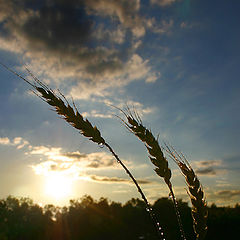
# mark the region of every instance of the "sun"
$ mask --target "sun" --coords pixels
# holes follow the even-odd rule
[[[61,200],[70,196],[72,192],[72,179],[68,176],[62,173],[56,172],[57,173],[52,173],[48,176],[46,177],[45,188],[45,194],[55,200]]]

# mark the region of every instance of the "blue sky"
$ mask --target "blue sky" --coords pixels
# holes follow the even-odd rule
[[[141,115],[144,123],[159,139],[161,145],[163,140],[169,142],[185,155],[197,173],[203,185],[208,203],[214,202],[218,205],[233,205],[240,201],[239,175],[240,171],[240,136],[239,124],[240,86],[239,79],[240,46],[239,15],[240,3],[236,1],[164,0],[134,1],[118,0],[35,1],[34,4],[26,0],[20,2],[3,0],[0,4],[0,61],[29,79],[25,66],[36,76],[54,89],[60,89],[65,96],[75,101],[80,112],[101,130],[103,136],[112,146],[140,182],[150,202],[168,195],[168,191],[162,180],[155,175],[143,144],[126,130],[113,114],[121,114],[108,105],[112,104],[121,108],[127,104],[136,108]],[[30,91],[31,87],[1,66],[0,73],[1,84],[0,95],[0,149],[1,153],[0,162],[0,197],[5,197],[10,194],[17,196],[28,196],[41,203],[67,204],[68,200],[88,194],[96,198],[103,196],[112,200],[124,202],[132,197],[140,197],[124,172],[107,151],[90,142],[57,116],[50,108]],[[169,160],[173,173],[173,181],[177,198],[187,199],[184,180],[174,163]]]

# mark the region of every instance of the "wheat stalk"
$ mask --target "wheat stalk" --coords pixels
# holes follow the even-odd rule
[[[206,201],[204,197],[204,192],[199,180],[194,171],[187,160],[183,154],[179,154],[173,147],[168,145],[165,143],[166,150],[170,157],[176,162],[180,169],[182,173],[185,177],[187,186],[188,186],[188,194],[190,197],[192,204],[192,214],[194,230],[196,235],[196,239],[198,240],[202,240],[205,238],[207,231],[207,223],[206,225],[208,213]]]
[[[32,83],[8,67],[4,64],[0,62],[0,66],[1,65],[11,72],[19,77],[34,88],[37,91],[34,91],[35,94],[48,104],[52,106],[58,115],[59,115],[67,122],[75,128],[81,132],[79,133],[88,138],[92,141],[102,146],[106,146],[115,158],[120,165],[121,165],[133,182],[145,203],[147,211],[148,211],[157,230],[158,235],[160,240],[165,240],[163,232],[157,219],[145,195],[139,185],[137,181],[134,177],[129,170],[114,151],[112,147],[107,143],[101,135],[100,131],[98,130],[96,126],[93,127],[91,123],[81,115],[73,102],[73,108],[69,103],[63,94],[59,91],[60,96],[57,96],[53,90],[43,83],[32,74],[30,70],[26,69],[33,79],[35,83]]]
[[[179,226],[182,239],[186,240],[185,234],[183,228],[181,219],[176,200],[171,181],[170,181],[172,173],[171,172],[170,168],[168,166],[168,162],[166,158],[164,156],[160,146],[159,145],[158,141],[153,135],[151,131],[144,126],[140,117],[136,111],[133,108],[132,112],[128,106],[127,106],[125,111],[121,109],[116,107],[119,110],[123,113],[127,120],[123,120],[120,116],[120,119],[131,133],[132,133],[140,139],[145,145],[149,154],[149,157],[152,163],[156,166],[155,171],[157,175],[163,178],[169,189],[173,202],[176,213]]]

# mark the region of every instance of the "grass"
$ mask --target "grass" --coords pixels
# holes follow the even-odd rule
[[[8,70],[22,79],[33,87],[35,94],[48,104],[68,123],[76,129],[79,130],[82,135],[95,143],[104,146],[108,149],[125,171],[135,185],[145,203],[146,208],[150,215],[158,233],[159,239],[164,240],[164,235],[156,216],[151,207],[146,197],[137,181],[127,167],[120,159],[113,149],[102,136],[98,128],[90,123],[88,119],[84,118],[78,110],[74,103],[70,104],[61,92],[57,94],[51,89],[39,80],[27,69],[28,73],[33,77],[33,83],[27,80],[4,64],[0,63],[4,67]],[[155,169],[156,174],[164,180],[168,187],[173,201],[180,231],[181,237],[184,240],[186,239],[172,184],[171,181],[172,172],[168,165],[168,159],[165,157],[157,139],[153,135],[151,131],[145,127],[136,111],[132,110],[132,111],[127,107],[126,112],[120,109],[126,119],[121,119],[126,127],[146,145],[150,160],[156,168]],[[165,144],[166,151],[169,157],[174,160],[179,167],[181,172],[185,177],[188,188],[188,194],[192,203],[192,211],[193,225],[197,240],[204,240],[207,230],[206,222],[207,220],[207,209],[203,189],[195,173],[183,155],[178,153],[174,148]]]

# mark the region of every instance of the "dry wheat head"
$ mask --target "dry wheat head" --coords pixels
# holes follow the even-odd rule
[[[153,136],[152,132],[144,126],[143,125],[141,120],[137,114],[137,113],[133,114],[129,109],[123,114],[126,116],[127,121],[123,121],[126,127],[143,142],[144,142],[148,151],[150,160],[156,167],[155,171],[160,177],[164,178],[164,180],[168,186],[171,186],[171,181],[170,183],[171,175],[171,171],[168,166],[168,162],[164,156],[157,139]]]
[[[135,110],[132,111],[127,107],[126,111],[119,109],[125,116],[126,117],[126,121],[120,118],[123,122],[126,127],[143,142],[144,142],[148,151],[150,160],[157,167],[154,169],[158,176],[162,177],[167,185],[170,191],[170,195],[171,195],[176,213],[178,223],[182,239],[186,240],[186,239],[181,219],[175,196],[172,185],[170,180],[171,178],[171,171],[169,167],[168,166],[168,162],[166,158],[164,156],[161,148],[159,144],[157,139],[153,136],[152,132],[144,126],[143,125],[141,119]]]
[[[57,96],[53,91],[45,86],[43,87],[36,87],[35,85],[35,89],[40,93],[42,98],[50,105],[54,108],[58,115],[62,116],[65,120],[75,128],[79,130],[82,135],[99,144],[103,144],[106,142],[105,141],[102,137],[100,132],[95,125],[94,128],[91,123],[80,114],[73,103],[74,107],[74,108],[69,105],[69,103],[61,99],[61,97]]]
[[[186,159],[183,154],[181,154],[177,153],[175,149],[172,147],[165,144],[166,145],[166,149],[170,157],[176,162],[180,169],[182,173],[185,177],[187,186],[188,186],[188,194],[190,197],[192,205],[192,214],[194,230],[196,234],[197,240],[202,240],[205,238],[207,231],[207,219],[208,213],[206,201],[204,195],[203,189],[197,176],[192,168]]]

